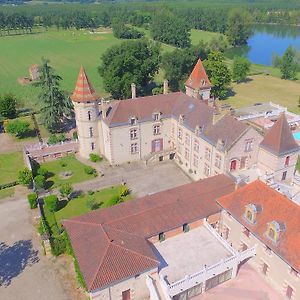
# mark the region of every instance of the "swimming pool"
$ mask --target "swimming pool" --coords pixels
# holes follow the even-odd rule
[[[300,131],[298,132],[293,133],[293,135],[296,141],[300,141]]]

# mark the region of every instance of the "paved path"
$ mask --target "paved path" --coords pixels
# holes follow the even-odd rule
[[[70,260],[64,257],[57,259],[54,263],[44,256],[43,251],[34,228],[31,222],[32,218],[31,213],[28,209],[27,201],[23,199],[12,199],[0,203],[0,299],[25,300],[46,300],[55,299],[60,300],[83,299],[76,294],[76,286],[74,293],[70,291],[73,289],[73,282],[66,279],[67,273],[72,273]]]
[[[133,194],[138,197],[168,189],[191,182],[191,179],[173,162],[164,162],[147,166],[142,162],[136,162],[115,167],[111,167],[107,163],[93,164],[86,160],[81,160],[83,163],[88,164],[96,168],[100,172],[105,175],[90,181],[86,181],[78,184],[74,184],[75,190],[80,190],[84,191],[93,190],[99,190],[106,187],[121,184],[123,180],[132,191]]]

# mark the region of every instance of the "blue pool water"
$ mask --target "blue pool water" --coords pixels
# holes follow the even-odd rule
[[[299,132],[293,133],[293,135],[296,141],[300,141],[300,130]]]

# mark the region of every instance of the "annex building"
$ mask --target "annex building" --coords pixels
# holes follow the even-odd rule
[[[245,181],[250,182],[258,178],[264,181],[292,184],[296,163],[300,148],[293,136],[285,112],[281,113],[272,127],[263,131],[259,130],[249,122],[240,120],[230,114],[221,114],[210,94],[212,86],[202,64],[199,59],[186,83],[186,93],[179,92],[169,93],[166,80],[164,84],[164,93],[159,95],[136,98],[135,84],[132,85],[132,99],[106,102],[97,95],[90,82],[83,67],[81,67],[75,89],[71,97],[74,106],[79,142],[79,153],[83,158],[88,158],[90,153],[97,153],[102,155],[113,165],[117,165],[138,160],[143,161],[147,164],[170,159],[175,161],[192,179],[197,180],[220,174],[230,174]]]

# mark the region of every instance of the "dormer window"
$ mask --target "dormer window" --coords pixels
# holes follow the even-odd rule
[[[287,156],[285,159],[285,167],[289,166],[290,158],[290,156]]]
[[[137,118],[135,117],[131,117],[130,120],[130,125],[136,125],[137,121]]]
[[[204,86],[205,84],[205,80],[203,78],[201,81],[201,86]]]
[[[203,127],[198,125],[196,125],[195,130],[195,134],[198,135],[203,132]]]
[[[179,123],[182,124],[183,123],[185,118],[183,114],[180,114],[179,119]]]
[[[245,209],[244,218],[249,222],[253,224],[257,223],[256,222],[257,216],[258,213],[262,211],[262,207],[260,205],[254,204],[251,203],[251,204],[246,205]]]
[[[155,114],[154,112],[152,116],[153,120],[154,121],[159,121],[160,119],[160,115],[162,115],[158,112],[155,112]]]
[[[282,233],[286,228],[284,223],[275,221],[269,222],[266,234],[269,239],[276,243],[277,242],[279,238]]]

